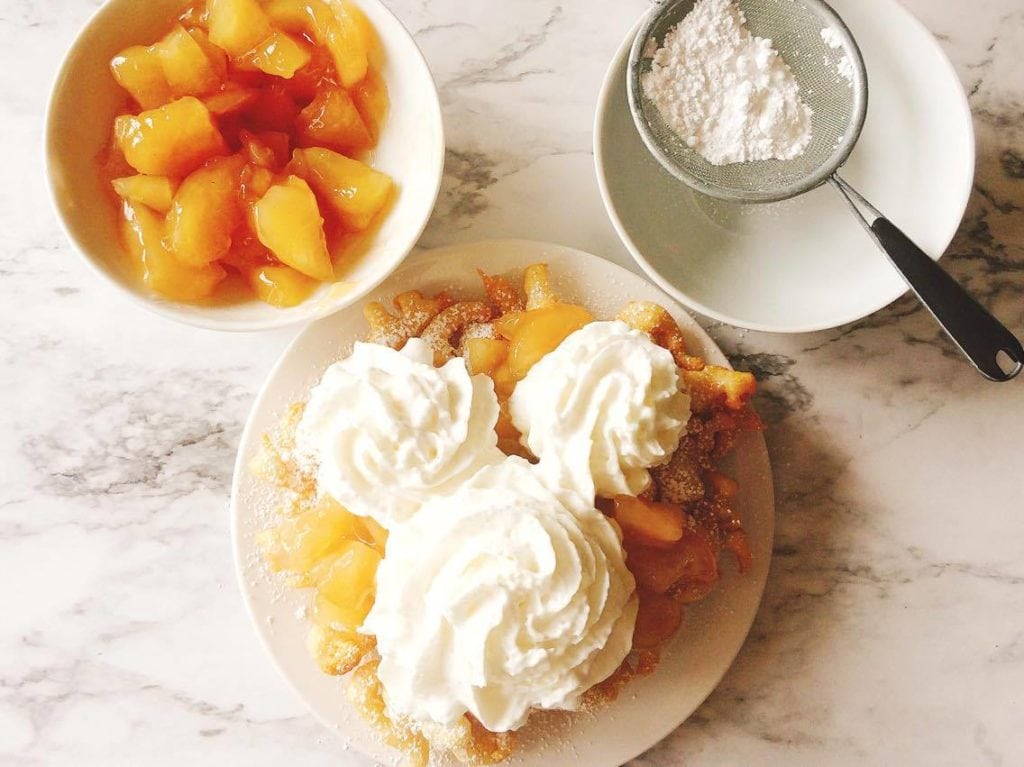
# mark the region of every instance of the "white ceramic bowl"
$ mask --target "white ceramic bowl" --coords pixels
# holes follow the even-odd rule
[[[523,728],[517,754],[508,764],[523,767],[617,767],[653,745],[685,720],[717,685],[738,652],[755,616],[769,569],[774,527],[773,485],[768,455],[762,434],[744,434],[724,469],[740,483],[737,510],[749,535],[755,563],[750,572],[739,576],[732,562],[723,556],[723,580],[708,598],[688,607],[682,628],[666,649],[656,673],[631,683],[613,704],[593,714],[546,717]],[[264,566],[257,538],[273,519],[266,489],[248,470],[264,433],[276,428],[290,404],[303,400],[331,363],[350,353],[352,344],[364,335],[367,323],[356,305],[304,329],[279,360],[256,399],[240,442],[232,489],[231,514],[236,570],[253,625],[278,668],[310,709],[348,744],[386,765],[396,763],[396,752],[383,745],[346,701],[346,679],[323,675],[306,648],[308,591],[288,590]],[[558,295],[586,305],[599,317],[610,317],[629,300],[648,300],[663,304],[681,325],[688,348],[714,364],[727,365],[727,359],[695,321],[669,297],[633,273],[590,254],[565,247],[530,241],[496,241],[453,246],[416,254],[367,298],[385,301],[406,290],[451,291],[459,298],[482,295],[476,268],[517,277],[529,263],[547,262]]]
[[[330,314],[359,300],[393,271],[413,248],[433,210],[443,173],[444,139],[437,91],[425,60],[409,33],[380,0],[356,0],[380,36],[385,56],[382,75],[388,87],[391,107],[371,164],[394,177],[399,191],[392,207],[365,252],[350,263],[339,265],[334,284],[326,284],[300,306],[282,310],[255,300],[225,306],[197,306],[172,301],[154,294],[126,273],[118,239],[116,216],[96,169],[95,158],[111,136],[111,125],[125,97],[107,70],[111,57],[130,44],[153,42],[162,36],[188,0],[108,0],[88,23],[70,49],[58,75],[50,101],[46,132],[48,175],[54,204],[69,239],[75,248],[102,278],[133,300],[162,315],[186,323],[218,330],[251,331],[302,323]]]
[[[835,191],[827,186],[788,201],[767,205],[741,205],[719,202],[695,193],[663,169],[651,155],[634,127],[626,96],[626,60],[636,29],[623,44],[610,67],[598,105],[594,140],[595,160],[601,193],[615,228],[636,261],[661,288],[696,312],[733,325],[761,331],[792,333],[827,329],[861,319],[895,300],[908,288]],[[829,0],[849,26],[863,51],[870,87],[868,112],[863,134],[841,174],[936,260],[942,255],[957,230],[971,192],[974,172],[974,137],[969,106],[954,69],[929,31],[895,0]]]

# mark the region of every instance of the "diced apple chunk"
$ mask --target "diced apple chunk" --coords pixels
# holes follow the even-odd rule
[[[505,314],[494,321],[495,332],[502,338],[510,341],[514,338],[518,328],[526,316],[526,311],[513,311]]]
[[[718,580],[717,556],[706,536],[694,530],[687,529],[680,540],[670,548],[657,548],[626,541],[627,565],[641,588],[658,593],[663,593],[675,586],[693,587],[702,585],[711,586]]]
[[[258,134],[243,129],[239,136],[243,152],[250,163],[272,170],[280,170],[287,163],[289,148],[289,138],[287,134],[279,132],[262,132]]]
[[[242,220],[240,189],[240,176],[246,160],[239,155],[213,159],[192,173],[180,184],[167,217],[168,237],[171,249],[182,262],[195,266],[200,266],[222,258],[230,248],[232,234]]]
[[[537,361],[556,348],[570,334],[592,321],[592,315],[582,307],[571,304],[554,303],[549,305],[526,311],[517,320],[510,343],[508,361],[509,370],[515,380],[522,380]]]
[[[358,630],[373,604],[375,593],[375,575],[382,556],[370,546],[360,541],[353,540],[345,542],[338,552],[322,563],[324,567],[310,577],[316,581],[317,595],[314,605],[314,619],[317,623],[339,629]]]
[[[629,496],[619,495],[614,500],[614,517],[622,529],[625,540],[649,546],[668,548],[681,539],[685,528],[685,518],[681,507],[675,504],[652,502]]]
[[[246,275],[248,281],[253,290],[261,300],[271,305],[281,308],[293,307],[303,302],[318,286],[318,282],[290,267],[283,266],[261,266],[249,270]]]
[[[379,37],[373,25],[366,16],[362,9],[349,0],[336,0],[337,5],[346,16],[348,21],[354,26],[365,50],[371,67],[380,67],[383,57],[383,52]]]
[[[219,88],[222,78],[202,47],[191,34],[180,25],[176,25],[156,46],[164,75],[173,95],[177,97],[193,95],[197,96],[213,92]]]
[[[218,77],[222,81],[226,80],[228,72],[228,58],[227,53],[211,42],[205,29],[195,27],[186,25],[186,29],[190,35],[202,49]]]
[[[272,30],[268,18],[256,0],[208,0],[208,20],[209,36],[211,41],[234,57],[242,57],[270,35]]]
[[[240,87],[236,85],[230,85],[224,89],[202,99],[211,114],[221,116],[232,114],[244,108],[253,102],[258,97],[258,92],[254,89]]]
[[[115,191],[121,198],[144,205],[158,212],[163,213],[170,209],[175,191],[175,186],[171,179],[164,176],[137,175],[128,177],[112,179],[112,185]]]
[[[659,647],[672,637],[681,625],[682,617],[682,605],[668,596],[642,591],[639,595],[639,607],[633,637],[633,649],[638,650],[652,650]]]
[[[390,177],[357,160],[352,159],[331,150],[321,148],[295,149],[292,164],[295,172],[309,183],[336,214],[347,229],[357,232],[366,229],[388,201],[392,192],[393,183]]]
[[[320,46],[314,46],[311,51],[311,59],[307,65],[296,71],[295,75],[284,83],[293,100],[301,107],[308,105],[315,97],[321,88],[328,87],[337,87],[338,79],[334,66],[333,60],[328,51]]]
[[[291,79],[297,71],[308,64],[311,58],[309,47],[299,40],[283,32],[275,30],[242,58],[264,73],[286,79]]]
[[[482,338],[471,338],[466,341],[466,363],[471,376],[481,373],[489,375],[506,359],[508,351],[508,345],[506,341],[498,339]]]
[[[272,26],[292,34],[304,33],[314,37],[314,18],[315,14],[306,0],[267,0],[264,4],[264,10]]]
[[[261,164],[249,163],[243,170],[241,178],[241,189],[243,201],[249,205],[254,204],[266,194],[274,182],[274,173]]]
[[[324,43],[331,51],[342,85],[347,88],[356,84],[366,76],[369,64],[365,26],[360,21],[353,12],[350,5],[336,2],[331,5],[335,23],[324,32]]]
[[[288,32],[304,32],[314,38],[318,44],[328,49],[334,62],[341,84],[346,88],[354,85],[365,77],[368,67],[367,49],[363,31],[351,12],[335,3],[328,4],[322,0],[270,0],[266,8],[267,14],[276,26]]]
[[[151,47],[136,45],[123,50],[112,58],[110,65],[111,71],[118,84],[127,91],[143,110],[147,110],[161,106],[172,99],[171,89],[165,77],[158,52]]]
[[[328,497],[324,497],[312,508],[263,533],[259,540],[267,562],[274,571],[308,575],[318,562],[331,552],[338,549],[344,541],[353,539],[355,526],[359,523],[359,519]]]
[[[365,78],[351,88],[349,92],[374,142],[379,139],[382,125],[386,116],[389,104],[387,86],[380,74],[375,69],[370,69]]]
[[[140,173],[149,175],[184,176],[211,157],[224,153],[225,145],[205,105],[195,97],[185,97],[160,107],[134,115],[122,115],[115,119],[115,138],[127,162]]]
[[[388,537],[388,531],[382,526],[371,518],[367,517],[362,519],[363,522],[369,535],[369,540],[365,541],[370,544],[383,556],[385,550]]]
[[[686,563],[677,551],[670,549],[655,548],[634,544],[626,544],[627,566],[634,576],[639,587],[660,594],[669,590],[683,575]]]
[[[373,140],[351,96],[342,88],[324,88],[316,96],[313,101],[300,112],[296,122],[299,140],[304,147],[324,147],[343,152],[357,152],[368,148],[373,145]]]
[[[195,301],[208,297],[227,274],[217,263],[197,268],[186,265],[179,261],[163,244],[165,231],[163,218],[145,206],[124,201],[124,214],[126,242],[129,253],[138,261],[145,284],[157,293],[176,300]]]
[[[280,261],[319,281],[333,281],[333,269],[324,234],[323,223],[314,194],[307,183],[297,176],[289,176],[285,182],[271,187],[253,209],[256,232],[261,242],[274,253]]]

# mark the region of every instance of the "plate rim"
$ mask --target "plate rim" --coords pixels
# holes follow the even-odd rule
[[[247,448],[253,440],[256,418],[263,410],[272,385],[285,368],[290,358],[300,346],[306,342],[320,323],[331,321],[332,317],[327,317],[308,324],[287,345],[266,375],[252,404],[239,440],[233,471],[229,509],[232,556],[236,584],[252,627],[273,668],[309,713],[321,724],[337,736],[345,737],[338,724],[323,717],[279,660],[270,642],[269,634],[255,607],[253,590],[247,580],[240,520],[241,513],[239,496],[249,457]],[[681,719],[662,729],[649,731],[643,745],[628,757],[627,761],[637,757],[663,740],[687,721],[719,686],[745,645],[761,606],[771,567],[776,521],[774,478],[771,467],[771,457],[762,433],[749,435],[756,440],[755,448],[762,452],[766,471],[763,479],[765,493],[770,502],[766,510],[768,560],[761,579],[756,585],[756,600],[743,626],[742,638],[723,666],[714,683],[692,710]],[[466,250],[484,248],[527,248],[539,251],[569,253],[584,260],[598,260],[608,267],[633,279],[644,280],[642,276],[618,264],[577,248],[534,240],[510,238],[482,240],[448,245],[412,252],[401,266],[404,270],[422,260],[429,260]],[[725,365],[731,368],[731,362],[718,345],[685,309],[666,294],[666,309],[677,310],[689,320],[685,330],[693,335]],[[380,758],[377,754],[367,753],[354,738],[351,744],[355,751],[370,759]],[[516,764],[514,756],[506,764]],[[396,755],[397,751],[390,749],[389,754]],[[530,262],[524,258],[524,267]]]
[[[711,319],[739,328],[760,332],[784,334],[802,334],[834,329],[862,320],[883,309],[911,292],[909,286],[898,287],[896,295],[885,294],[884,300],[871,302],[868,308],[828,321],[804,323],[794,322],[783,325],[743,320],[713,308],[689,296],[661,274],[646,258],[630,236],[612,200],[605,171],[604,152],[602,148],[602,124],[619,85],[618,70],[624,67],[632,42],[651,10],[645,10],[617,49],[606,72],[599,92],[592,132],[592,148],[597,181],[604,207],[621,242],[648,278],[671,297],[689,309]],[[965,180],[958,221],[942,250],[933,260],[938,261],[944,257],[961,226],[973,191],[977,160],[976,137],[969,100],[953,64],[933,34],[911,11],[895,0],[874,0],[888,5],[890,12],[902,15],[906,21],[920,30],[938,55],[946,74],[955,83],[957,115],[965,129],[970,149],[964,174]]]

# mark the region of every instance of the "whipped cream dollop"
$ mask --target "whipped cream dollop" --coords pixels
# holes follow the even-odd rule
[[[413,338],[399,352],[378,344],[356,343],[351,356],[330,366],[312,392],[295,436],[298,452],[318,464],[318,485],[321,492],[328,494],[355,514],[370,517],[389,528],[409,518],[427,498],[450,493],[485,466],[503,461],[494,428],[500,410],[491,379],[484,375],[470,376],[462,359],[457,357],[438,369],[433,366],[433,352],[426,342]]]
[[[690,398],[682,389],[681,377],[670,352],[656,345],[644,334],[619,321],[592,322],[567,337],[556,349],[542,358],[516,387],[510,401],[510,415],[524,442],[554,486],[570,487],[592,501],[594,496],[611,497],[618,494],[638,495],[651,483],[647,469],[667,462],[675,451],[690,415]]]
[[[396,714],[447,726],[469,711],[490,731],[505,732],[525,724],[530,708],[575,709],[583,692],[612,674],[630,650],[637,609],[633,578],[626,566],[617,530],[596,508],[571,507],[542,481],[535,468],[520,458],[509,458],[500,465],[486,468],[449,497],[428,500],[412,518],[392,531],[377,573],[377,599],[361,630],[375,635],[381,660],[378,672],[389,708]]]

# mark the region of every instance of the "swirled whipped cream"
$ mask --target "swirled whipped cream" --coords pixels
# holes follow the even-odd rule
[[[611,497],[618,494],[638,495],[650,484],[649,468],[668,462],[675,450],[689,417],[689,396],[683,391],[679,372],[670,352],[656,345],[644,334],[619,321],[592,322],[567,337],[556,349],[537,362],[516,388],[510,400],[510,414],[516,428],[523,434],[523,443],[540,461],[542,469],[555,485],[571,488],[592,500],[594,496]]]
[[[521,459],[510,458],[500,465],[486,468],[449,497],[429,499],[409,521],[390,532],[386,556],[378,567],[376,600],[362,630],[376,635],[381,660],[378,672],[389,708],[397,714],[446,725],[469,711],[489,730],[500,732],[521,727],[531,708],[574,709],[584,691],[611,675],[630,650],[637,609],[633,577],[626,568],[617,529],[594,508],[570,509],[539,477],[534,467]]]
[[[503,461],[494,428],[500,410],[491,381],[486,375],[470,376],[461,357],[435,369],[432,350],[423,340],[413,338],[399,352],[378,344],[356,343],[351,356],[330,366],[312,392],[296,433],[297,450],[318,464],[317,480],[320,491],[328,494],[355,514],[370,517],[389,528],[409,518],[427,498],[450,493],[485,466]]]

